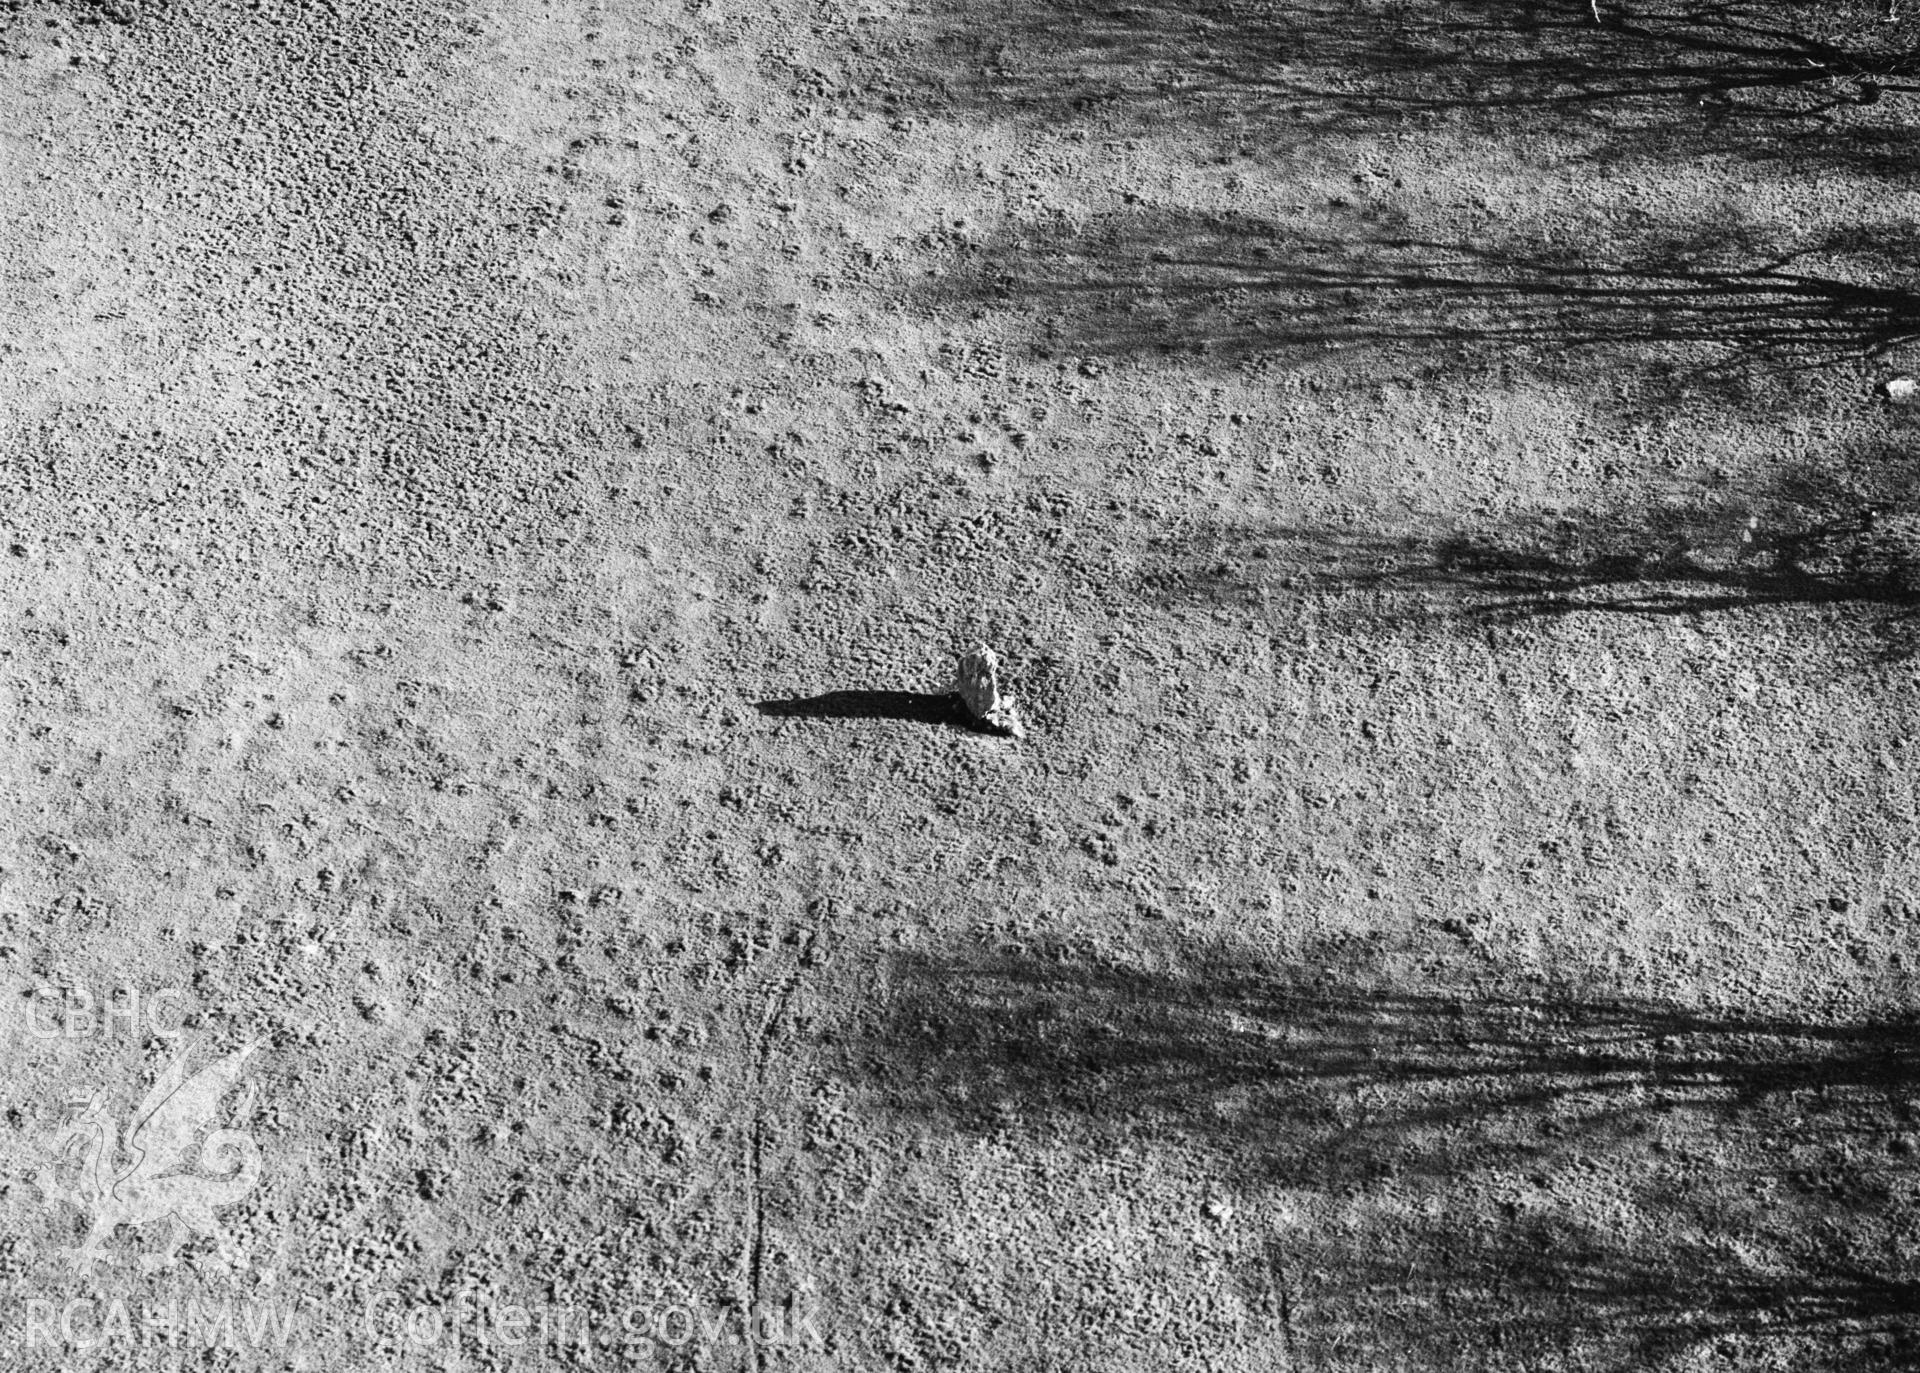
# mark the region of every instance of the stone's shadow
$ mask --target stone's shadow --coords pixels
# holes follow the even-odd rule
[[[896,720],[933,725],[946,725],[969,732],[981,732],[956,695],[941,693],[849,689],[809,696],[757,701],[754,708],[763,716],[781,718]]]

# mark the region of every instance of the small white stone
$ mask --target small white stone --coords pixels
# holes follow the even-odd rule
[[[1879,390],[1892,403],[1904,405],[1913,403],[1916,399],[1920,399],[1920,382],[1909,376],[1897,376],[1882,383]]]
[[[1012,697],[1001,690],[999,679],[999,659],[989,647],[982,645],[972,651],[961,655],[951,692],[959,696],[976,721],[1018,738],[1025,738],[1025,729]]]

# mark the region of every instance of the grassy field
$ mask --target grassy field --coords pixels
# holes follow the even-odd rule
[[[1920,1364],[1920,1137],[1916,416],[1875,389],[1919,365],[1920,19],[1882,1],[1150,0],[918,0],[13,0],[0,8],[0,1026],[1,1364],[26,1368],[1085,1370],[1902,1369]],[[961,650],[999,651],[1029,737],[973,730],[942,696]]]

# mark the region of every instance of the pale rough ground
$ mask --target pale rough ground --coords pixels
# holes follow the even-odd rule
[[[33,0],[0,10],[0,534],[4,723],[0,895],[8,1042],[0,1308],[8,1367],[52,1366],[18,1338],[28,1299],[267,1292],[320,1313],[294,1368],[455,1367],[364,1336],[357,1314],[376,1293],[435,1307],[461,1295],[612,1311],[680,1300],[714,1316],[768,1302],[816,1311],[820,1347],[630,1348],[632,1366],[883,1368],[1893,1367],[1914,1354],[1913,1059],[1915,692],[1898,613],[1870,597],[1681,613],[1474,617],[1515,568],[1431,567],[1433,531],[1552,529],[1675,503],[1694,571],[1638,526],[1650,577],[1579,595],[1713,596],[1751,513],[1775,533],[1777,470],[1855,453],[1898,468],[1911,422],[1869,397],[1890,365],[1839,360],[1774,385],[1661,389],[1751,319],[1656,296],[1393,298],[1395,265],[1440,243],[1628,256],[1645,240],[1744,226],[1755,246],[1904,232],[1920,205],[1904,173],[1685,143],[1593,142],[1516,114],[1504,139],[1459,119],[1324,126],[1276,93],[1319,49],[1233,51],[1231,25],[1155,39],[1182,80],[1157,84],[1127,44],[1072,46],[1068,13],[789,3],[130,3],[124,17]],[[75,1093],[132,1104],[165,1046],[24,1034],[26,992],[45,985],[187,989],[212,1045],[272,1035],[251,1118],[264,1181],[222,1219],[256,1271],[230,1281],[196,1240],[175,1273],[141,1276],[130,1230],[95,1288],[60,1266],[81,1225],[27,1183]],[[753,703],[836,691],[927,692],[980,640],[1002,651],[1033,737],[1019,744],[900,708],[772,718]],[[1206,44],[1276,67],[1254,98],[1207,76]],[[1806,270],[1898,288],[1867,245],[1833,247]],[[1589,330],[1588,352],[1501,340],[1513,320]],[[1907,110],[1890,96],[1832,136],[1903,138]],[[1874,329],[1885,302],[1849,298],[1792,326]],[[1435,8],[1359,5],[1338,22],[1364,34]],[[68,1367],[155,1367],[153,1350],[73,1350]],[[1077,81],[1110,85],[1105,103],[1048,102]],[[527,1366],[483,1341],[463,1366]],[[1649,342],[1649,320],[1703,323]]]

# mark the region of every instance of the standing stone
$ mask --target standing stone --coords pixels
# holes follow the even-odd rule
[[[960,698],[976,721],[988,727],[1018,738],[1025,738],[1025,729],[1012,697],[1002,691],[999,679],[999,659],[988,646],[981,646],[960,656],[955,681],[950,690]]]

